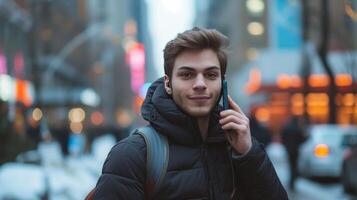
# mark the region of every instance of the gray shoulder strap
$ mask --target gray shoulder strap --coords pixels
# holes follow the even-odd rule
[[[146,126],[138,129],[136,133],[141,135],[144,139],[146,143],[147,149],[147,185],[146,187],[149,199],[157,192],[165,176],[168,164],[169,156],[169,145],[166,137],[156,132],[154,128],[150,126]]]

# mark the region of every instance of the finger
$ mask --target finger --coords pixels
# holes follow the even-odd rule
[[[249,122],[245,119],[242,117],[244,116],[238,117],[234,115],[230,115],[226,117],[219,120],[219,123],[222,125],[224,125],[230,122],[233,122],[239,124],[247,125]]]
[[[247,126],[239,124],[232,122],[230,122],[222,126],[222,129],[226,131],[236,130],[241,131],[245,131],[247,130]]]
[[[238,105],[238,104],[235,103],[233,99],[232,99],[230,95],[228,95],[228,101],[231,108],[243,114],[244,114],[242,110]]]
[[[228,116],[233,115],[246,120],[250,120],[242,113],[240,113],[234,110],[230,109],[229,110],[225,110],[220,112],[221,119],[222,118],[224,118]]]

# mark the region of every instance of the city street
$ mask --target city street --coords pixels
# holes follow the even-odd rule
[[[264,200],[287,199],[283,186],[291,200],[357,200],[357,194],[352,194],[357,182],[357,0],[332,0],[318,1],[296,0],[248,0],[228,1],[206,0],[124,0],[117,1],[89,0],[0,0],[0,200],[17,199],[76,200],[85,198],[95,187],[95,199],[202,199],[222,200],[234,195],[237,188],[245,188],[236,193],[249,199],[257,195],[262,196]],[[220,143],[227,142],[239,153],[248,152],[251,136],[264,145],[271,162],[262,162],[268,160],[262,149],[245,158],[247,165],[239,172],[229,169],[229,159]],[[224,141],[222,130],[238,135],[239,140]],[[143,135],[145,144],[137,134],[118,144],[121,140],[137,132]],[[291,190],[290,174],[297,180]],[[153,129],[139,129],[149,124]],[[240,174],[251,174],[246,178]]]
[[[289,194],[289,198],[292,200],[353,200],[357,200],[357,196],[352,196],[344,193],[342,185],[338,182],[326,182],[328,183],[316,181],[304,178],[298,178],[296,184],[295,192],[287,190]],[[284,147],[280,144],[274,143],[267,147],[267,151],[274,165],[280,179],[285,187],[286,189],[288,184],[289,172],[287,159]]]

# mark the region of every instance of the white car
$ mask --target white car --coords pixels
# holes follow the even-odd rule
[[[308,139],[301,145],[299,150],[298,167],[299,174],[306,177],[327,177],[338,178],[341,176],[342,172],[343,154],[346,147],[343,144],[343,137],[347,134],[356,133],[357,129],[355,126],[350,126],[330,125],[324,124],[326,125],[316,125],[310,126],[307,130]]]

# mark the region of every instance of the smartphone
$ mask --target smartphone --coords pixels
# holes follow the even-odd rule
[[[223,109],[225,110],[229,109],[228,99],[228,95],[227,82],[225,79],[223,79],[222,84],[222,93]]]

